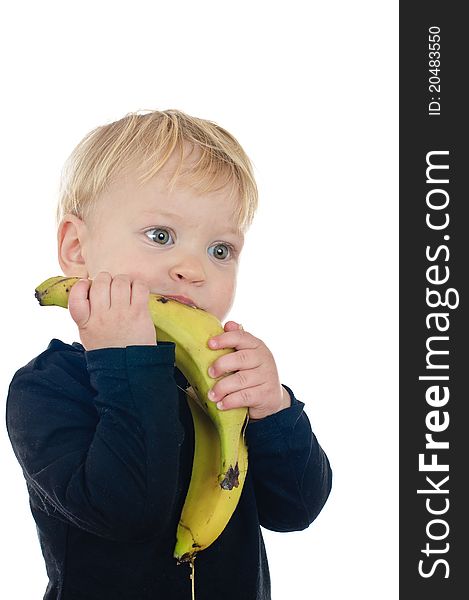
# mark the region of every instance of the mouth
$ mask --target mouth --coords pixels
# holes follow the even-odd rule
[[[195,308],[198,308],[196,304],[191,298],[183,296],[163,294],[166,298],[169,298]]]

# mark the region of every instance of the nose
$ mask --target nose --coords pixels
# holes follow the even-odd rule
[[[206,280],[206,275],[201,261],[194,256],[188,255],[180,258],[170,269],[170,275],[173,280],[178,281],[185,280],[190,283],[202,283]]]

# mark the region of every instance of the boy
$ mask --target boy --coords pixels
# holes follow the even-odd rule
[[[177,525],[190,479],[193,453],[193,426],[184,391],[188,383],[175,365],[175,344],[159,342],[147,306],[149,292],[171,296],[204,309],[223,319],[233,303],[240,252],[257,204],[257,192],[249,160],[237,141],[221,127],[175,110],[134,113],[93,131],[75,148],[64,169],[58,212],[58,259],[64,275],[81,277],[70,292],[69,311],[78,328],[81,342],[70,345],[53,338],[44,352],[16,372],[10,386],[7,404],[7,427],[13,448],[24,473],[49,579],[45,600],[190,600],[191,590],[188,565],[178,565],[172,555]],[[246,430],[249,459],[248,474],[238,506],[222,535],[196,558],[196,600],[270,599],[270,577],[260,526],[276,531],[293,531],[307,528],[323,507],[331,489],[331,470],[326,456],[316,440],[303,407],[290,388],[280,383],[274,358],[264,343],[232,320],[225,323],[224,332],[209,342],[212,348],[230,347],[236,350],[214,361],[208,374],[215,377],[231,372],[215,384],[209,397],[223,411],[238,406],[248,406],[250,420]]]

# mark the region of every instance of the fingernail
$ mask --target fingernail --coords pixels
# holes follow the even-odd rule
[[[215,392],[212,390],[211,389],[208,393],[208,397],[210,400],[214,400],[215,396]]]
[[[243,328],[242,324],[239,324],[239,330],[243,330],[244,332],[244,326]]]
[[[215,370],[211,365],[208,369],[208,373],[210,377],[214,378],[215,376]]]
[[[217,341],[218,340],[210,339],[208,343],[211,348],[216,348],[218,344]]]
[[[224,406],[222,401],[218,402],[216,406],[217,406],[218,409],[223,410]]]

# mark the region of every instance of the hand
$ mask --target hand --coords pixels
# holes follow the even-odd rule
[[[112,277],[110,273],[104,271],[99,273],[93,280],[85,279],[79,281],[71,288],[68,305],[71,316],[78,326],[81,342],[86,350],[111,347],[125,347],[131,345],[156,345],[156,331],[148,309],[149,287],[145,282],[137,279],[131,282],[129,275],[120,274]]]
[[[286,389],[280,383],[276,366],[272,353],[262,341],[242,329],[242,326],[233,321],[228,321],[224,327],[225,333],[210,338],[208,344],[211,349],[233,348],[237,351],[222,356],[213,362],[209,370],[209,375],[216,378],[221,376],[225,373],[230,373],[214,384],[212,390],[214,397],[209,395],[209,399],[217,403],[218,408],[223,410],[243,406],[248,407],[250,420],[258,420],[290,406],[291,402],[290,396]]]

